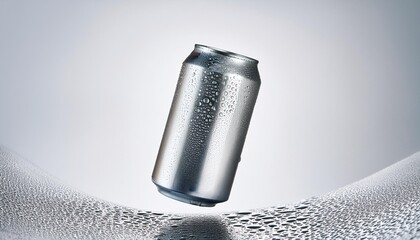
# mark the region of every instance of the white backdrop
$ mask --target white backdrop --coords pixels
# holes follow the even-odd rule
[[[420,26],[420,1],[207,1],[49,1],[22,1],[2,0],[0,6],[0,143],[16,151],[65,183],[92,195],[127,206],[150,210],[174,212],[216,212],[261,207],[289,203],[312,196],[319,195],[362,178],[420,150]],[[211,209],[192,206],[174,201],[159,194],[150,179],[182,61],[192,50],[195,42],[232,51],[258,59],[262,84],[233,188],[230,200]]]

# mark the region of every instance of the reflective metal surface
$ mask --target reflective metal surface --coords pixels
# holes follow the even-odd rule
[[[184,61],[159,152],[153,174],[152,179],[162,194],[177,200],[200,206],[213,206],[228,199],[241,154],[252,113],[260,86],[260,79],[257,67],[257,60],[227,51],[196,44],[194,51]]]

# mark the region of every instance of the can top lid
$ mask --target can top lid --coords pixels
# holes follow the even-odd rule
[[[239,59],[248,61],[253,62],[256,64],[258,63],[258,60],[252,58],[239,54],[224,50],[199,44],[195,44],[195,48],[199,48],[204,50],[213,52],[227,56],[237,58]]]

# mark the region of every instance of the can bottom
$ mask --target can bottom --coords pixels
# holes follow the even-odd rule
[[[176,191],[168,189],[159,185],[155,183],[160,193],[170,198],[186,203],[203,207],[212,207],[221,201],[219,201],[208,199],[192,196]]]

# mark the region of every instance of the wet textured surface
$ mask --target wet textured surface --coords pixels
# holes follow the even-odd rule
[[[218,215],[192,215],[184,216],[139,210],[120,206],[82,194],[59,184],[6,148],[0,146],[0,239],[280,239],[284,238],[311,239],[363,238],[372,239],[420,239],[420,152],[371,176],[353,184],[321,197],[314,198],[288,206],[278,206],[262,209],[229,213]]]

